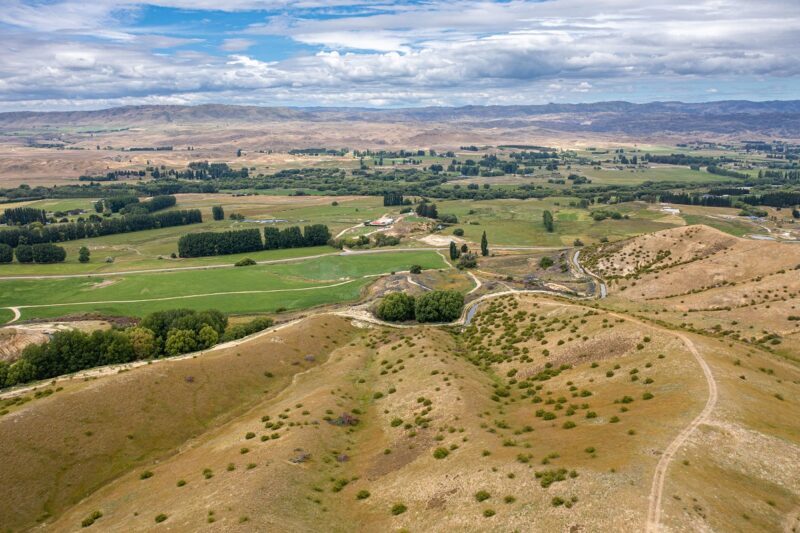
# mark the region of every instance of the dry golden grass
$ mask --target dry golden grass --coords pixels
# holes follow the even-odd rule
[[[0,503],[0,521],[6,527],[14,529],[32,525],[35,520],[59,513],[132,468],[151,464],[173,454],[210,429],[234,417],[264,398],[274,396],[291,381],[292,376],[324,361],[330,351],[346,342],[353,330],[342,320],[328,317],[314,319],[231,349],[217,351],[197,358],[146,366],[105,378],[72,384],[48,397],[25,404],[0,419],[0,446],[5,450],[15,450],[4,459],[0,474],[1,486],[16,487]],[[319,333],[328,323],[330,339]],[[315,354],[315,361],[305,361],[306,354]]]

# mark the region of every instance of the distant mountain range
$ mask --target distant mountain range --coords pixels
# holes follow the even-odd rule
[[[551,131],[568,132],[620,133],[628,135],[683,134],[704,134],[799,139],[800,135],[800,100],[759,102],[745,101],[721,101],[702,103],[658,102],[639,104],[619,101],[584,104],[562,104],[494,106],[432,107],[392,109],[314,107],[268,107],[213,104],[193,106],[164,106],[160,105],[128,106],[92,111],[46,112],[18,112],[0,113],[0,131],[63,127],[122,127],[219,123],[223,125],[255,125],[279,122],[357,122],[447,124],[512,129],[533,127]]]

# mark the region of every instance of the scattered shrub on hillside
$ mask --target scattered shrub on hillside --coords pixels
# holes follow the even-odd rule
[[[397,503],[392,506],[391,510],[391,514],[396,516],[401,514],[407,511],[407,507],[403,504],[401,503]]]
[[[477,267],[477,255],[473,253],[463,253],[459,258],[456,265],[459,270],[469,269]]]
[[[96,510],[90,514],[90,515],[81,522],[81,526],[85,528],[90,526],[94,524],[97,520],[103,516],[103,512]]]

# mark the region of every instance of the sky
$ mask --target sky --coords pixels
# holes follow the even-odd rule
[[[333,106],[396,107],[565,103],[625,100],[630,102],[800,99],[800,0],[515,0],[503,1],[239,0],[0,0],[0,111],[96,109],[121,105],[222,103],[273,106]]]

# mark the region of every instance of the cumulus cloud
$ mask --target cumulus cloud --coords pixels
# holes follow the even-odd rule
[[[257,43],[250,39],[234,38],[229,39],[225,39],[220,47],[223,51],[243,51],[248,49]]]
[[[644,3],[639,0],[568,0],[492,2],[465,0],[418,3],[361,1],[228,0],[222,10],[247,12],[248,24],[237,28],[213,25],[219,2],[208,0],[96,0],[88,4],[74,0],[46,3],[30,0],[7,0],[0,14],[0,108],[77,107],[150,102],[204,102],[281,103],[313,105],[419,105],[485,103],[537,103],[567,100],[701,98],[720,96],[763,98],[796,97],[800,81],[800,57],[793,53],[800,24],[800,3],[782,0],[676,0]],[[169,9],[205,10],[218,46],[201,46],[210,37],[209,30],[181,23],[157,28],[137,24],[149,5]],[[780,91],[770,95],[751,92],[758,80],[780,80]],[[270,56],[270,46],[254,47],[263,40],[296,44]]]

